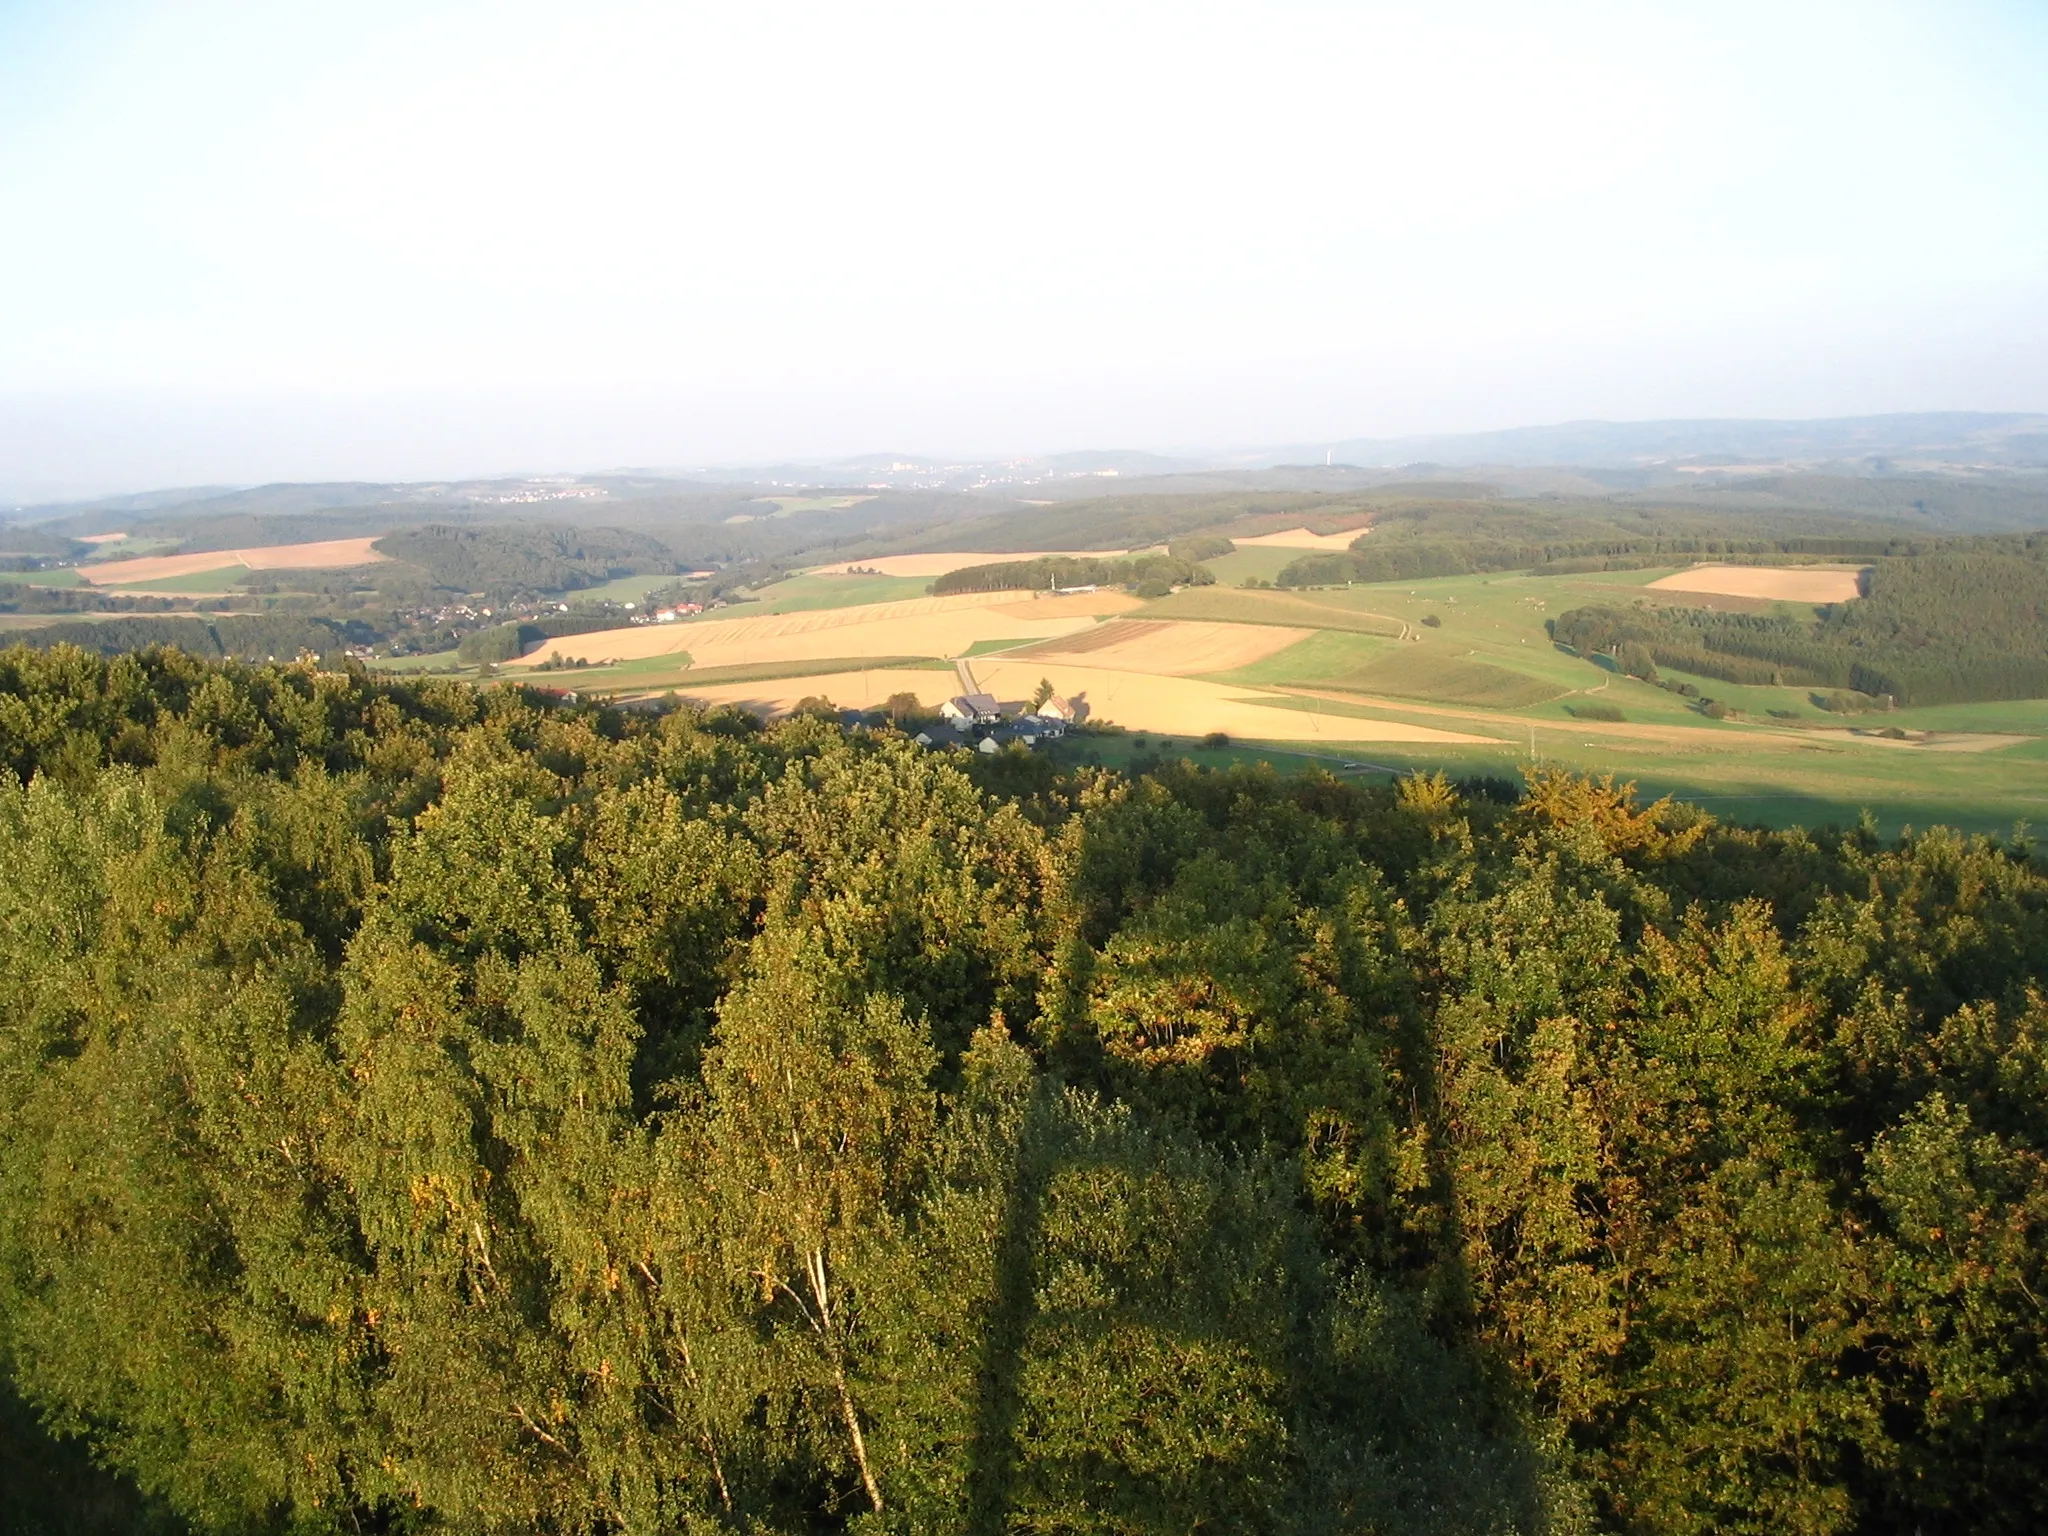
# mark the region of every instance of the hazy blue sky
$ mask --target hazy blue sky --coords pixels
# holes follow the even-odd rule
[[[1211,446],[1490,427],[1587,416],[1822,415],[1937,408],[2048,408],[2048,4],[1359,4],[879,4],[176,3],[0,0],[0,498],[209,481],[671,465],[880,449],[983,454],[1090,446]]]

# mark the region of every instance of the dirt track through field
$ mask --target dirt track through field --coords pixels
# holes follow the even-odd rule
[[[1125,619],[1104,623],[1093,630],[1037,644],[1017,654],[1028,657],[1081,659],[1091,666],[1151,674],[1187,676],[1228,671],[1253,664],[1306,638],[1312,631],[1274,626],[1258,626],[1208,622]]]
[[[1822,566],[1780,567],[1724,565],[1700,565],[1647,583],[1648,590],[1704,593],[1713,595],[1808,603],[1832,603],[1850,601],[1860,595],[1860,580],[1863,568]]]
[[[164,580],[192,574],[241,567],[252,570],[311,570],[340,569],[381,562],[389,558],[371,547],[379,534],[361,538],[162,556],[151,556],[79,566],[79,577],[95,586]]]

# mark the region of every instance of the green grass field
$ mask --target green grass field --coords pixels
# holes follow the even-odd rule
[[[931,583],[930,577],[900,577],[837,575],[797,575],[747,594],[752,600],[736,611],[721,611],[714,616],[722,618],[762,616],[794,612],[826,610],[926,597]]]
[[[197,594],[224,594],[234,592],[242,578],[249,574],[248,567],[236,562],[217,568],[149,581],[113,584],[105,589],[113,592]]]
[[[1215,675],[1215,681],[1256,685],[1303,686],[1327,686],[1395,652],[1399,642],[1383,637],[1334,629],[1320,630],[1284,650],[1251,665]]]
[[[0,583],[53,588],[70,588],[82,585],[82,579],[74,568],[58,568],[29,571],[0,571]]]
[[[842,510],[872,498],[866,495],[843,495],[827,497],[813,497],[797,496],[759,498],[748,505],[762,509],[753,516],[787,516],[804,512],[831,511]]]
[[[1263,547],[1239,547],[1232,554],[1201,562],[1202,566],[1214,575],[1217,585],[1234,588],[1239,587],[1248,579],[1255,578],[1269,582],[1273,581],[1286,566],[1302,555],[1305,551]]]
[[[649,592],[666,586],[678,579],[674,575],[636,574],[595,586],[576,589],[561,595],[574,608],[585,605],[634,603],[638,607]]]
[[[1332,679],[1325,686],[1343,690],[1405,698],[1510,709],[1540,703],[1559,696],[1560,687],[1530,674],[1456,654],[1443,646],[1416,645],[1403,647],[1365,666]]]
[[[1360,745],[1326,754],[1460,776],[1517,772],[1532,760],[1636,782],[1645,795],[1670,794],[1696,801],[1725,819],[1778,825],[1852,823],[1867,807],[1887,831],[1939,823],[1998,832],[2048,816],[2048,700],[1940,706],[1861,716],[1835,716],[1813,707],[1808,689],[1747,687],[1673,675],[1741,712],[1739,720],[1712,721],[1690,700],[1570,654],[1550,641],[1543,622],[1576,605],[1675,600],[1641,590],[1666,569],[1552,577],[1493,575],[1283,593],[1197,587],[1148,606],[1144,615],[1251,622],[1356,624],[1364,614],[1386,615],[1420,638],[1392,643],[1330,628],[1262,662],[1214,680],[1332,695],[1291,701],[1308,719],[1309,744],[1236,744],[1230,751],[1287,764],[1310,752],[1318,715],[1395,719],[1496,738],[1498,746]],[[1908,732],[1976,733],[2034,738],[1986,751],[1949,751],[1856,735],[1892,724]],[[1622,710],[1622,724],[1575,719],[1570,707],[1596,700]]]
[[[1364,588],[1341,592],[1290,592],[1229,588],[1218,586],[1188,587],[1147,605],[1136,617],[1268,624],[1339,630],[1396,637],[1402,632],[1403,622],[1384,609],[1374,610],[1361,601],[1342,601],[1377,590]]]

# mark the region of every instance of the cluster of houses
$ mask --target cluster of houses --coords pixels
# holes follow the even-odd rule
[[[1086,716],[1086,705],[1054,694],[1036,706],[1008,715],[994,696],[980,691],[955,695],[940,706],[940,717],[955,735],[951,744],[929,731],[919,732],[915,739],[923,746],[972,743],[979,752],[994,754],[1013,741],[1029,749],[1042,739],[1062,737],[1071,726]]]

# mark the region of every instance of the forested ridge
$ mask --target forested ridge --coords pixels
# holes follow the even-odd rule
[[[402,528],[380,537],[376,546],[382,554],[423,568],[436,585],[458,591],[569,590],[602,584],[612,577],[638,573],[673,573],[676,558],[666,545],[648,535],[615,528],[578,528],[553,524],[468,526],[429,524]]]
[[[1607,784],[1539,773],[1511,805],[1426,777],[1388,787],[1169,766],[1140,777],[934,752],[818,719],[562,708],[533,693],[140,652],[0,651],[0,1355],[10,1528],[337,1532],[2037,1531],[2047,1521],[2048,873],[2022,841],[1743,829]],[[146,1505],[32,1438],[31,1415],[140,1486]]]
[[[1953,541],[1889,527],[1866,527],[1816,514],[1751,512],[1711,516],[1684,506],[1634,507],[1616,503],[1556,504],[1538,501],[1452,500],[1398,503],[1373,510],[1371,524],[1346,551],[1303,555],[1284,568],[1276,579],[1280,586],[1313,586],[1349,582],[1403,581],[1507,571],[1557,575],[1612,569],[1637,569],[1698,560],[1856,559],[1917,554],[1953,545],[2031,548],[2032,537]]]

